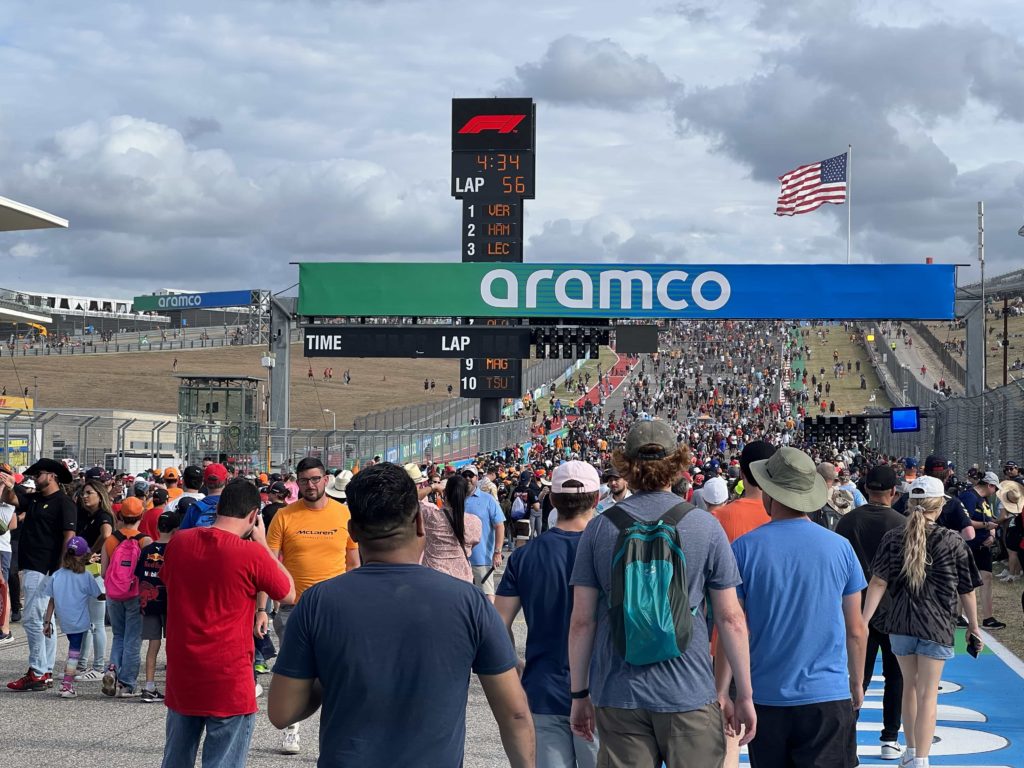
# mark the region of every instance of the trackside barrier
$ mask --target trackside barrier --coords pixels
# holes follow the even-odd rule
[[[887,419],[870,420],[869,427],[873,446],[890,455],[923,457],[934,452],[955,463],[957,474],[963,477],[966,469],[975,464],[998,471],[1007,460],[1021,461],[1024,456],[1024,382],[1015,382],[973,397],[948,397],[920,383],[908,368],[900,364],[889,347],[889,339],[879,332],[874,345],[868,344],[869,351],[892,402],[904,405],[916,405],[927,413],[919,433],[891,434]]]

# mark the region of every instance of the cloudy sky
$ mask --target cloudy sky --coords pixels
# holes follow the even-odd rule
[[[71,230],[0,234],[7,269],[0,286],[122,296],[168,287],[195,289],[285,288],[298,280],[294,260],[458,260],[461,207],[449,194],[451,97],[526,95],[537,100],[537,197],[526,204],[527,261],[846,262],[846,207],[830,206],[793,219],[773,216],[780,173],[840,153],[852,142],[854,260],[975,262],[976,200],[986,201],[988,274],[1024,265],[1024,164],[1020,155],[1024,110],[1024,21],[1017,0],[910,0],[901,4],[836,0],[526,1],[300,0],[28,3],[0,5],[0,194],[70,218]]]

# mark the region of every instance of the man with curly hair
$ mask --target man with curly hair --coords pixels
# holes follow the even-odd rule
[[[735,591],[741,580],[723,528],[709,512],[688,506],[676,525],[678,544],[684,555],[689,608],[694,612],[691,637],[679,656],[647,664],[629,664],[613,643],[608,605],[619,529],[609,512],[591,520],[581,538],[570,583],[575,589],[569,636],[569,651],[572,706],[570,721],[574,734],[592,740],[595,729],[600,735],[599,765],[615,768],[665,763],[669,768],[720,767],[725,755],[725,719],[736,733],[745,726],[743,745],[755,736],[756,722],[751,689],[746,622]],[[639,524],[663,521],[680,503],[671,490],[690,464],[690,454],[667,421],[642,419],[631,427],[624,448],[615,452],[611,460],[634,494],[615,505]],[[705,592],[709,596],[721,646],[736,671],[736,701],[717,696],[709,647]]]

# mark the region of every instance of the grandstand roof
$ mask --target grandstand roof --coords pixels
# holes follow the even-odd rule
[[[0,197],[0,232],[52,228],[68,228],[68,220],[46,212],[6,198]]]

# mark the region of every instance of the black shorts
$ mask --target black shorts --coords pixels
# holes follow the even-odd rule
[[[993,569],[993,564],[992,551],[991,547],[986,546],[970,547],[978,570],[984,572],[992,573]]]
[[[1005,542],[1008,550],[1015,552],[1020,550],[1022,541],[1024,541],[1024,532],[1021,527],[1019,519],[1015,518],[1007,528]]]
[[[752,768],[853,768],[858,765],[856,735],[856,715],[850,699],[845,700],[787,707],[755,705],[757,716],[757,734],[748,748]]]

